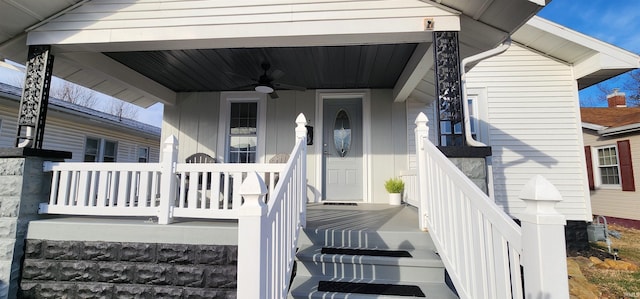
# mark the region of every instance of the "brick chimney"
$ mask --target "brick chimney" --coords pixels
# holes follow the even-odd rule
[[[625,93],[619,92],[619,88],[615,88],[612,94],[608,95],[607,94],[608,107],[610,108],[623,107],[627,107],[626,102],[626,98]]]

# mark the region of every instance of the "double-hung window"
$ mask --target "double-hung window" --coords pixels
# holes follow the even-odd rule
[[[587,177],[590,190],[595,190],[599,188],[609,188],[620,189],[623,191],[636,191],[633,167],[630,140],[618,140],[614,144],[595,146],[585,146],[585,155],[587,167]]]
[[[85,143],[84,162],[115,162],[117,157],[117,142],[98,138],[87,137]]]
[[[266,120],[266,96],[263,94],[242,92],[242,93],[229,92],[221,94],[220,124],[219,133],[218,152],[224,153],[224,161],[227,163],[252,163],[261,162],[263,158],[265,148]]]
[[[619,186],[621,181],[620,177],[618,155],[617,149],[615,145],[611,146],[607,146],[596,148],[597,154],[597,164],[599,175],[600,184],[604,186]]]
[[[138,150],[138,162],[141,163],[147,163],[149,158],[149,148],[147,147],[139,147]]]

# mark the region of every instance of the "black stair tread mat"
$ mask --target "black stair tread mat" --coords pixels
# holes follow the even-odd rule
[[[318,287],[318,291],[323,292],[357,293],[364,294],[386,295],[403,296],[426,297],[419,287],[414,285],[402,285],[386,284],[364,283],[343,282],[329,281],[319,281]]]
[[[363,249],[339,248],[324,247],[320,250],[322,254],[333,254],[356,255],[374,256],[393,257],[413,257],[410,253],[404,250],[385,250]]]
[[[336,205],[353,206],[357,206],[357,203],[340,202],[324,202],[323,205]]]

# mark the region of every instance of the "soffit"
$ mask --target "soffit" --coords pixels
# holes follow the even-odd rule
[[[560,25],[536,16],[530,20],[511,36],[514,41],[538,52],[573,66],[578,82],[579,89],[585,88],[634,69],[640,67],[640,59],[638,55],[575,31]]]

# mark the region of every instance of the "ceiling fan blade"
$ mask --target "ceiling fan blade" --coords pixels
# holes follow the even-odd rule
[[[271,72],[270,76],[272,80],[276,80],[284,76],[285,74],[284,72],[278,69],[276,69]]]
[[[269,95],[271,99],[275,99],[279,98],[279,96],[275,90],[273,92],[269,94]]]
[[[306,88],[304,87],[292,85],[287,84],[283,83],[273,83],[274,87],[284,89],[294,90],[301,91],[306,91]]]

